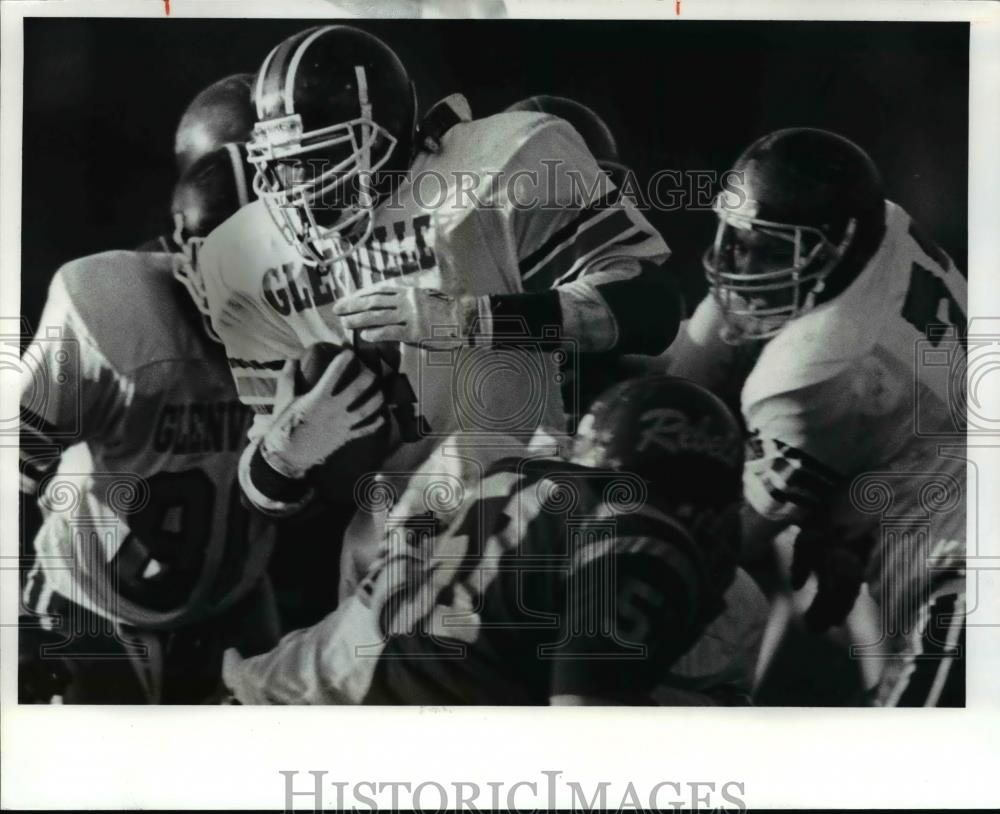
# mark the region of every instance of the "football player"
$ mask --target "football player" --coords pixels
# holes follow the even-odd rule
[[[188,105],[180,118],[174,139],[174,152],[178,175],[182,175],[193,163],[203,156],[220,148],[227,143],[242,143],[246,141],[254,123],[254,115],[250,95],[252,74],[233,74],[215,82],[200,91]],[[172,252],[176,249],[169,234],[163,234],[140,245],[138,251]]]
[[[199,158],[220,148],[226,143],[244,143],[254,124],[255,118],[251,100],[252,74],[240,73],[225,77],[211,84],[198,93],[189,104],[182,115],[175,134],[174,151],[178,171],[181,175]]]
[[[967,283],[965,275],[898,205],[885,199],[879,174],[870,157],[851,141],[821,129],[795,128],[774,132],[753,143],[733,166],[741,180],[717,199],[718,231],[704,261],[711,290],[670,350],[670,372],[692,378],[715,390],[739,391],[743,416],[751,435],[744,475],[744,543],[752,557],[789,526],[801,527],[792,576],[797,587],[815,572],[818,592],[805,620],[819,630],[841,622],[854,604],[863,578],[880,609],[883,641],[856,641],[866,655],[879,657],[878,644],[887,650],[876,702],[889,705],[961,704],[964,615],[965,465],[961,391],[964,387]],[[924,363],[923,346],[944,355],[945,366]]]
[[[201,265],[215,326],[226,345],[243,400],[266,418],[273,411],[280,369],[318,341],[353,346],[382,371],[394,437],[389,469],[414,468],[441,438],[455,430],[496,432],[527,439],[539,424],[564,432],[565,415],[559,388],[560,347],[568,342],[582,350],[660,348],[672,339],[680,309],[673,280],[659,269],[668,248],[635,208],[612,188],[577,133],[562,120],[536,113],[505,113],[474,121],[461,96],[440,102],[418,124],[412,83],[396,54],[379,39],[350,26],[327,26],[304,31],[280,43],[265,59],[253,86],[258,121],[249,147],[260,201],[241,210],[206,240]],[[246,489],[275,514],[300,505],[307,486],[296,487],[280,472],[278,497],[271,477]],[[264,471],[252,443],[247,452],[258,462],[245,471]]]
[[[22,701],[46,702],[57,696],[67,703],[195,703],[217,689],[223,648],[237,645],[245,653],[265,651],[277,637],[264,573],[272,545],[271,524],[243,507],[235,471],[251,416],[236,396],[222,346],[206,332],[204,300],[192,270],[203,235],[251,199],[245,155],[237,145],[229,145],[191,164],[178,183],[173,200],[177,253],[110,251],[69,262],[55,273],[37,332],[22,358],[21,433],[22,491],[36,497],[44,519],[35,540],[37,559],[23,593],[29,615],[22,626]]]
[[[733,687],[748,684],[767,606],[745,573],[736,583],[742,436],[734,417],[716,397],[686,380],[663,376],[627,381],[606,392],[584,418],[569,461],[553,456],[554,444],[539,443],[511,458],[499,448],[478,446],[466,436],[454,436],[428,461],[392,508],[381,558],[352,597],[318,626],[288,635],[274,651],[244,661],[227,656],[226,683],[242,703],[525,704],[651,703],[656,697],[674,704],[733,701]]]
[[[617,142],[609,126],[593,109],[576,100],[561,96],[541,94],[529,97],[513,104],[506,108],[507,112],[529,111],[555,116],[569,123],[579,134],[600,168],[609,174],[617,187],[623,188],[628,168],[621,162]]]

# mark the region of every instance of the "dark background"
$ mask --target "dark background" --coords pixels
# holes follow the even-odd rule
[[[964,23],[837,23],[625,21],[497,21],[383,20],[356,23],[387,40],[410,68],[423,108],[450,91],[465,92],[476,115],[488,115],[529,94],[552,93],[571,96],[595,108],[617,133],[623,158],[644,178],[659,169],[724,171],[746,144],[767,131],[786,126],[818,126],[838,131],[867,148],[884,173],[889,197],[905,206],[964,268],[967,236],[968,25]],[[25,20],[23,180],[22,313],[36,322],[49,280],[60,263],[107,248],[131,248],[165,229],[172,183],[174,127],[186,104],[202,87],[229,73],[254,70],[277,41],[313,23],[302,20],[143,20],[47,18]],[[673,266],[684,274],[692,295],[701,286],[700,253],[714,231],[714,218],[705,212],[648,213],[675,252]]]

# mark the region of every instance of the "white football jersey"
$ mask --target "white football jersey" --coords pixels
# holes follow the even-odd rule
[[[211,233],[199,256],[215,328],[223,339],[241,399],[263,415],[273,410],[276,374],[285,360],[299,357],[316,342],[353,343],[330,308],[335,299],[390,279],[402,286],[433,287],[455,294],[484,295],[548,290],[555,285],[571,285],[582,275],[632,276],[637,271],[628,261],[662,261],[669,254],[665,244],[631,202],[616,196],[575,130],[561,120],[535,113],[506,113],[479,120],[457,122],[441,136],[439,150],[419,153],[408,177],[375,211],[373,236],[353,253],[324,267],[306,264],[272,220],[263,202],[253,202]],[[391,382],[389,400],[400,445],[386,465],[393,470],[416,466],[442,438],[455,431],[504,433],[526,441],[539,425],[564,433],[559,344],[551,337],[525,337],[525,344],[537,351],[482,347],[435,353],[407,344],[380,343],[376,351]],[[442,272],[437,258],[442,251],[451,254],[454,277]],[[558,205],[526,206],[535,195]]]
[[[775,337],[758,347],[739,351],[752,367],[741,390],[741,409],[751,436],[744,476],[745,499],[765,518],[795,522],[817,509],[831,509],[833,523],[851,536],[872,532],[880,536],[880,547],[872,559],[873,594],[894,606],[901,602],[903,590],[924,590],[935,567],[961,562],[965,533],[964,389],[967,280],[953,262],[922,234],[902,207],[886,202],[887,230],[880,247],[856,279],[838,296],[786,324]],[[725,378],[719,359],[738,372],[741,358],[717,338],[724,324],[718,306],[710,295],[699,306],[679,346],[671,371],[718,383]],[[712,359],[700,362],[698,349]]]
[[[230,605],[255,585],[264,572],[273,542],[271,526],[242,507],[236,472],[251,414],[237,399],[222,347],[208,339],[201,318],[173,276],[170,254],[111,251],[70,262],[55,274],[37,331],[22,358],[21,417],[22,490],[38,493],[45,521],[34,543],[43,580],[28,581],[27,606],[39,608],[42,585],[114,621],[145,628],[170,627],[202,618]]]

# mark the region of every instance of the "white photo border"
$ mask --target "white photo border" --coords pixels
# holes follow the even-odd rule
[[[979,512],[979,606],[968,627],[968,704],[966,710],[790,709],[541,709],[451,708],[41,707],[16,705],[17,569],[17,450],[0,447],[0,752],[0,804],[5,808],[283,808],[286,771],[297,771],[296,790],[308,787],[310,771],[325,771],[326,807],[336,807],[335,782],[437,782],[452,790],[455,782],[502,783],[501,805],[515,782],[536,783],[537,797],[524,785],[513,799],[523,806],[546,805],[544,771],[561,772],[555,805],[571,806],[567,781],[578,781],[590,794],[601,780],[622,791],[631,782],[644,806],[645,791],[660,783],[743,784],[730,792],[750,807],[1000,807],[1000,679],[1000,513],[988,505]],[[510,17],[714,19],[965,20],[970,22],[969,316],[1000,319],[1000,149],[1000,4],[988,2],[861,2],[801,0],[730,2],[682,0],[678,16],[675,0],[639,2],[506,0]],[[0,3],[2,59],[0,162],[0,318],[19,316],[23,18],[27,16],[161,17],[170,24],[160,0],[26,2]],[[169,17],[336,17],[336,4],[323,0],[173,0]],[[970,441],[970,456],[978,467],[981,495],[1000,495],[1000,440]],[[15,415],[16,390],[5,377],[0,388],[1,415]],[[989,405],[1000,405],[1000,376],[994,374],[983,393]],[[660,795],[661,806],[684,801],[686,793]],[[445,4],[442,14],[461,16],[459,4]],[[617,808],[622,793],[609,791],[608,802]],[[296,806],[312,809],[312,799],[301,795]],[[489,796],[480,796],[476,805],[489,808]],[[439,805],[430,792],[424,805]]]

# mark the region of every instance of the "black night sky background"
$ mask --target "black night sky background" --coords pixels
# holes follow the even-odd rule
[[[838,131],[866,148],[884,173],[888,197],[902,204],[962,267],[966,268],[968,153],[968,25],[964,23],[897,23],[629,21],[516,21],[381,20],[352,22],[387,40],[410,70],[423,109],[450,92],[464,92],[477,116],[489,115],[526,96],[542,92],[570,96],[593,107],[616,132],[623,160],[643,179],[660,169],[724,171],[748,142],[771,130],[788,126],[818,126]],[[25,19],[22,253],[22,314],[36,323],[52,273],[67,260],[110,248],[132,248],[165,229],[174,174],[172,149],[175,125],[186,104],[202,87],[227,74],[255,70],[269,50],[284,37],[320,21],[294,20],[128,19]],[[682,274],[692,297],[702,286],[699,255],[715,231],[711,212],[647,212],[675,253],[669,265]]]

